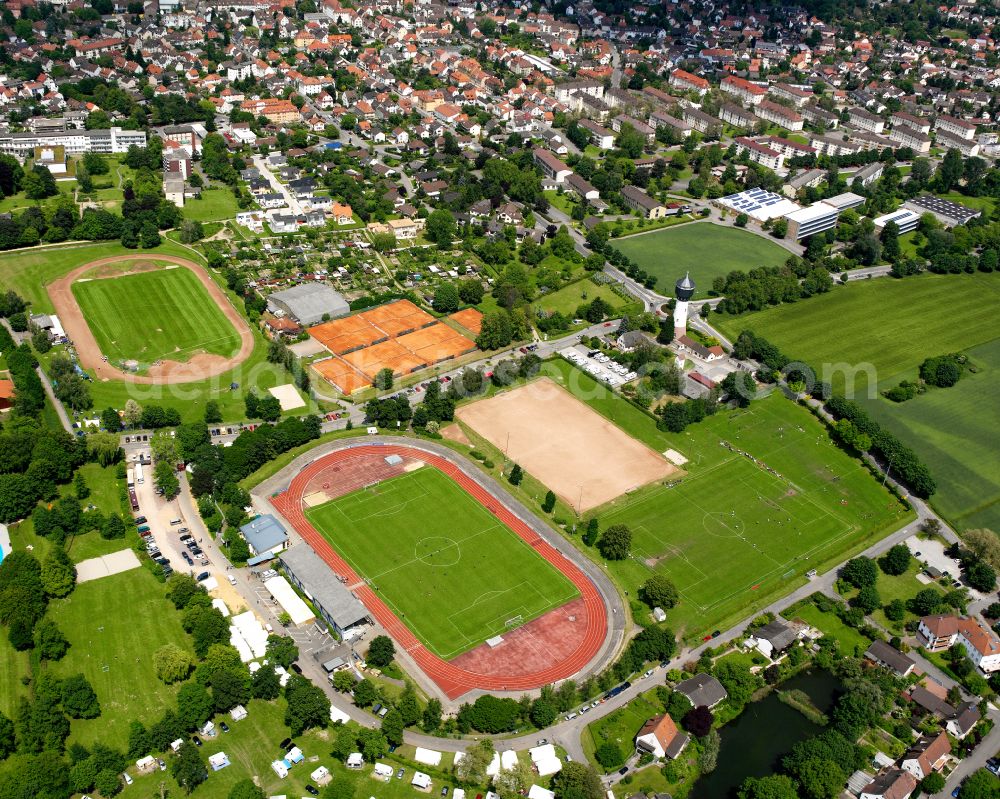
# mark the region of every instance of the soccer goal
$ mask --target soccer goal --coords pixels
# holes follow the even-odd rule
[[[518,615],[509,619],[505,623],[505,628],[510,629],[519,626],[523,623],[523,615]]]

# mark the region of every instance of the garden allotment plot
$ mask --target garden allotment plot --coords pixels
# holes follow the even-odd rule
[[[168,268],[101,279],[79,280],[72,285],[73,293],[102,352],[114,361],[137,359],[144,366],[161,359],[185,362],[198,353],[206,353],[229,357],[240,349],[240,336],[194,275],[186,268]]]
[[[573,599],[579,594],[567,579],[442,472],[426,466],[306,510],[307,519],[402,620],[436,656],[449,659]]]

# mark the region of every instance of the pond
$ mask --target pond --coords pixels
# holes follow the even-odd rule
[[[798,711],[780,701],[775,691],[760,701],[750,704],[738,718],[721,728],[721,743],[716,770],[700,779],[693,787],[688,799],[727,799],[734,796],[746,777],[761,777],[774,773],[783,757],[788,754],[795,743],[821,732],[824,728],[814,724]],[[779,686],[783,690],[798,689],[808,694],[818,708],[825,713],[830,711],[840,689],[839,681],[827,671],[814,671],[798,675]]]

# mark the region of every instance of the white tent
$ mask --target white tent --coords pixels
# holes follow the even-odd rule
[[[290,675],[287,670],[280,666],[275,666],[275,672],[279,678],[279,683],[281,687],[285,687],[290,678]]]
[[[350,717],[347,713],[336,707],[335,705],[331,704],[330,711],[330,719],[331,723],[341,722],[345,724],[349,721]]]
[[[517,765],[518,761],[517,753],[512,750],[507,750],[501,753],[501,768],[505,770],[509,770],[513,768]]]
[[[391,766],[381,763],[375,763],[374,768],[374,776],[385,779],[387,782],[393,775],[394,771]]]
[[[552,757],[535,761],[534,764],[539,776],[547,776],[561,771],[562,767],[562,763],[559,758],[553,755]]]
[[[240,634],[238,630],[235,626],[230,626],[230,643],[238,652],[242,662],[246,663],[254,659],[253,652],[249,646]]]
[[[467,754],[464,752],[456,752],[453,761],[453,765],[457,765]]]
[[[241,614],[231,617],[231,635],[235,627],[236,633],[242,638],[253,654],[254,659],[265,656],[268,633],[251,610]]]
[[[486,776],[491,777],[496,776],[499,772],[501,766],[501,762],[499,753],[495,752],[492,760],[486,770]]]
[[[214,598],[211,602],[212,606],[218,610],[226,618],[230,617],[231,613],[224,600],[220,598]]]
[[[346,762],[347,767],[357,769],[362,768],[364,761],[362,753],[358,752],[350,753]]]
[[[548,759],[556,756],[554,745],[550,744],[546,744],[529,749],[529,756],[533,763],[537,763],[538,761]]]
[[[441,752],[427,749],[417,746],[414,758],[419,763],[437,767],[440,764],[442,756]]]
[[[455,788],[452,795],[453,799],[465,799],[466,795],[464,789],[460,788]]]
[[[265,581],[264,586],[290,617],[293,625],[298,626],[306,623],[314,619],[315,615],[289,584],[285,577],[279,575]]]
[[[184,738],[179,738],[171,742],[170,746],[173,752],[178,752],[180,747],[184,744]]]
[[[230,711],[230,715],[233,721],[240,721],[246,718],[248,714],[244,706],[238,705]]]
[[[411,785],[419,789],[428,789],[431,785],[431,780],[430,776],[422,772],[416,771],[411,781]]]
[[[555,799],[555,796],[554,792],[533,784],[530,788],[528,794],[528,799]]]

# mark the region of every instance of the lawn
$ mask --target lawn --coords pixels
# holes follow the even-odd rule
[[[605,743],[617,744],[624,755],[630,754],[634,747],[634,738],[643,724],[651,718],[663,712],[663,706],[657,699],[654,691],[649,691],[638,696],[619,709],[587,725],[582,736],[582,744],[587,755],[592,759],[595,750]],[[594,760],[593,765],[599,772],[605,770]]]
[[[848,626],[837,616],[831,612],[823,612],[811,602],[805,602],[792,612],[786,611],[785,616],[790,620],[796,618],[804,621],[838,642],[842,653],[847,656],[852,656],[859,647],[862,652],[866,650],[871,642],[855,629]]]
[[[228,188],[210,188],[202,190],[200,198],[192,198],[186,201],[182,211],[184,218],[204,222],[231,219],[235,218],[238,208],[235,197]]]
[[[575,597],[578,593],[569,581],[446,475],[428,466],[368,488],[360,490],[306,511],[307,518],[358,573],[364,576],[384,600],[431,651],[443,658],[451,658],[506,630],[505,622],[519,615],[525,623]]]
[[[0,711],[9,718],[13,717],[19,697],[28,696],[28,688],[21,683],[21,678],[29,676],[30,658],[29,652],[19,652],[15,650],[8,640],[7,636],[3,634],[0,638],[0,672],[4,677],[0,682]]]
[[[707,222],[700,222],[614,240],[611,245],[638,264],[640,268],[658,279],[657,288],[661,293],[672,294],[674,283],[689,271],[698,288],[697,297],[706,297],[714,279],[737,269],[746,271],[763,266],[778,266],[786,261],[790,253],[778,245],[752,233]]]
[[[559,312],[572,319],[575,315],[577,308],[582,304],[588,303],[599,297],[614,309],[613,317],[623,313],[633,307],[640,312],[642,307],[638,301],[627,300],[617,293],[607,284],[598,285],[588,278],[586,278],[544,295],[534,302],[534,307],[549,312]]]
[[[135,360],[147,365],[164,358],[184,362],[196,354],[205,352],[228,357],[237,351],[240,343],[239,335],[195,275],[188,268],[169,268],[97,280],[77,280],[71,288],[102,351],[112,362]]]
[[[169,642],[190,650],[188,637],[181,627],[179,614],[165,597],[165,588],[145,569],[137,569],[78,585],[70,597],[51,601],[48,615],[69,639],[71,646],[66,656],[51,667],[61,677],[83,672],[100,699],[102,711],[100,718],[73,722],[73,740],[88,746],[98,741],[123,750],[127,742],[129,722],[136,719],[148,723],[159,718],[176,695],[176,687],[165,686],[155,675],[152,656],[158,648]]]
[[[261,786],[266,796],[307,797],[306,784],[316,784],[309,776],[318,766],[326,766],[336,779],[348,778],[353,782],[355,799],[417,799],[425,795],[411,786],[414,769],[411,763],[412,747],[402,746],[394,754],[383,757],[379,761],[405,770],[404,778],[384,782],[373,778],[373,764],[367,763],[358,771],[351,771],[330,755],[336,729],[309,731],[293,739],[305,756],[305,761],[292,767],[285,780],[278,777],[269,765],[285,753],[277,745],[289,735],[289,729],[283,722],[285,703],[283,697],[271,702],[253,700],[247,705],[248,717],[235,723],[226,715],[217,716],[214,721],[226,720],[231,731],[204,740],[204,745],[199,751],[205,760],[215,752],[225,752],[232,765],[218,772],[209,772],[208,780],[196,789],[195,795],[201,799],[227,799],[234,783],[250,777]],[[123,799],[147,799],[158,796],[161,782],[172,798],[185,795],[166,771],[137,776],[134,767],[128,770],[135,784],[125,788],[119,796]],[[443,785],[453,787],[453,780],[444,778],[445,772],[450,771],[451,754],[446,753],[438,769],[421,766],[421,770],[430,775],[433,782],[431,795],[436,796]]]
[[[985,527],[1000,531],[1000,450],[994,437],[983,433],[1000,429],[1000,406],[995,399],[1000,393],[1000,338],[964,351],[979,370],[974,374],[965,372],[959,383],[950,389],[932,389],[900,405],[881,398],[865,402],[868,411],[902,440],[918,451],[929,467],[937,483],[937,493],[931,498],[935,509],[961,530]]]
[[[713,316],[713,323],[733,338],[743,329],[755,330],[793,358],[810,363],[838,391],[860,400],[871,414],[922,455],[939,486],[932,503],[948,520],[962,528],[985,526],[1000,528],[1000,487],[994,477],[1000,473],[1000,452],[982,432],[996,428],[1000,418],[994,398],[1000,383],[1000,345],[995,311],[1000,298],[1000,275],[978,273],[970,275],[924,275],[901,280],[881,279],[851,283],[822,296],[737,317]],[[894,404],[877,394],[905,379],[916,379],[918,366],[925,357],[963,350],[979,368],[978,374],[966,374],[955,388],[933,389],[906,403]]]
[[[687,476],[673,484],[653,485],[607,504],[596,511],[602,529],[621,522],[633,531],[632,558],[608,564],[611,573],[631,596],[654,573],[667,574],[681,593],[681,602],[668,613],[668,622],[688,639],[728,626],[804,582],[806,572],[813,568],[823,571],[896,529],[909,516],[858,462],[833,444],[825,427],[806,410],[777,393],[757,400],[746,410],[722,411],[676,436],[657,430],[653,420],[612,392],[594,390],[583,375],[569,373],[565,384],[596,410],[660,452],[672,447],[687,458]],[[758,461],[725,448],[726,441]]]

